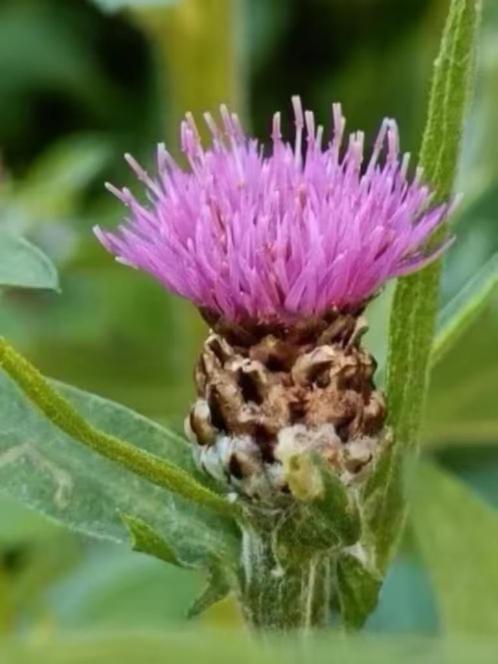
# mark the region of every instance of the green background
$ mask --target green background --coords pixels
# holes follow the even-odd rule
[[[273,111],[282,109],[290,129],[290,96],[298,92],[320,121],[329,124],[331,101],[341,100],[350,129],[365,128],[370,143],[384,115],[399,121],[403,148],[417,154],[432,66],[447,7],[447,0],[246,0],[189,0],[123,9],[109,0],[94,4],[81,0],[3,0],[0,4],[0,146],[1,152],[0,225],[22,234],[44,250],[60,271],[61,293],[8,289],[0,294],[0,333],[12,340],[45,374],[120,402],[179,430],[192,396],[191,371],[205,329],[194,311],[148,278],[115,263],[90,233],[94,224],[111,225],[119,221],[121,206],[103,190],[105,180],[139,189],[121,159],[128,150],[147,165],[158,141],[166,140],[174,152],[177,148],[178,120],[184,110],[213,110],[224,100],[240,112],[247,127],[265,140]],[[413,491],[413,513],[401,551],[388,577],[378,607],[367,623],[367,632],[429,636],[449,633],[497,634],[498,595],[497,564],[489,553],[498,549],[498,449],[498,302],[496,297],[434,372],[423,439],[424,451],[465,481],[463,487],[432,482],[430,472],[419,474]],[[185,627],[185,614],[203,579],[122,548],[74,536],[3,498],[0,503],[0,633],[63,636],[67,630]],[[454,221],[457,240],[445,262],[441,304],[449,300],[498,248],[498,10],[491,0],[485,6],[476,73],[476,89],[466,129],[463,158],[456,189],[465,195]],[[369,345],[383,364],[390,287],[371,307]],[[237,629],[240,621],[231,603],[224,603],[199,620],[206,625]],[[473,570],[486,570],[488,585],[496,583],[496,600],[484,600]],[[466,484],[475,489],[484,503],[460,505]],[[415,546],[421,532],[430,533],[433,547]],[[421,560],[436,560],[429,575]],[[443,587],[445,600],[436,599],[434,589]],[[486,534],[486,551],[478,542]],[[464,605],[465,617],[453,609]]]

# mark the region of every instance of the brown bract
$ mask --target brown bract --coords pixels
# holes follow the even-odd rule
[[[220,318],[205,315],[213,328],[203,347],[195,373],[198,398],[191,411],[188,426],[197,444],[203,448],[215,446],[221,438],[241,441],[239,445],[232,445],[225,455],[226,476],[241,479],[271,465],[280,463],[276,449],[284,431],[299,431],[303,441],[303,431],[317,434],[313,440],[320,440],[320,452],[334,466],[345,466],[350,473],[358,472],[372,457],[373,442],[380,437],[384,425],[386,410],[382,393],[375,389],[373,378],[376,366],[374,358],[361,346],[361,338],[367,327],[364,317],[359,313],[340,313],[332,311],[322,318],[309,320],[289,327],[267,324],[230,325]]]

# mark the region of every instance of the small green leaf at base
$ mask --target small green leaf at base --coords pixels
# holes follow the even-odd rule
[[[171,564],[181,567],[185,567],[189,566],[179,560],[172,547],[150,526],[142,520],[129,514],[122,514],[121,518],[130,533],[133,550],[142,553],[152,556]]]
[[[191,619],[200,615],[213,605],[226,597],[231,589],[225,575],[220,566],[215,564],[209,569],[207,583],[205,587],[188,612],[187,617]]]
[[[334,470],[330,469],[325,461],[317,454],[304,453],[295,455],[287,461],[287,480],[300,508],[294,517],[280,533],[283,538],[289,536],[302,546],[309,548],[326,549],[349,545],[358,541],[361,527],[358,510],[348,494],[347,489]]]
[[[309,509],[317,521],[321,520],[325,528],[330,529],[342,544],[347,546],[358,541],[361,529],[359,514],[356,506],[349,497],[347,489],[335,472],[331,470],[320,456],[313,455],[313,462],[320,472],[323,485],[323,493],[309,505]]]
[[[367,570],[363,564],[354,556],[346,553],[340,556],[337,565],[337,585],[341,614],[344,625],[347,629],[360,629],[377,604],[379,592],[382,581],[380,577]]]

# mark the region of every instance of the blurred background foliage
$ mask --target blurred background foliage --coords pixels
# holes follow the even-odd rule
[[[192,395],[191,372],[204,328],[190,306],[169,295],[147,277],[115,264],[96,242],[90,230],[94,224],[113,225],[121,215],[120,205],[102,189],[105,180],[138,188],[121,159],[126,150],[147,164],[152,160],[154,143],[164,140],[177,150],[178,120],[184,111],[214,110],[224,100],[239,111],[250,129],[264,140],[274,110],[289,112],[290,95],[300,93],[322,122],[329,123],[331,101],[342,101],[350,128],[364,127],[371,139],[383,116],[394,116],[399,120],[404,148],[416,154],[423,122],[432,62],[448,4],[445,0],[186,0],[125,3],[119,0],[0,0],[0,224],[34,241],[60,269],[61,293],[12,290],[1,293],[0,329],[47,374],[123,403],[155,419],[179,427]],[[108,627],[159,627],[180,623],[202,580],[138,554],[84,540],[3,499],[0,503],[0,634],[26,630],[50,634],[67,628]],[[472,485],[489,505],[498,506],[498,304],[497,297],[434,372],[424,437],[425,451]],[[457,190],[466,195],[454,219],[457,241],[446,261],[441,303],[449,301],[498,248],[498,5],[487,0],[476,74],[477,92],[471,109]],[[372,632],[438,634],[445,619],[414,543],[417,517],[383,589],[380,605],[366,627]],[[391,291],[389,287],[371,308],[369,342],[381,362],[385,356],[386,319]],[[232,605],[224,603],[207,614],[202,621],[225,626],[239,624]]]

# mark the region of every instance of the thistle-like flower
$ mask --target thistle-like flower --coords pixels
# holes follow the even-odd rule
[[[313,112],[303,112],[299,98],[294,98],[295,145],[282,140],[278,112],[273,119],[271,154],[266,154],[258,142],[245,136],[236,115],[221,107],[221,128],[208,113],[204,116],[213,138],[210,147],[204,150],[193,118],[188,114],[181,128],[182,149],[190,167],[183,171],[161,144],[157,153],[158,178],[153,179],[128,155],[126,160],[147,187],[150,201],[143,206],[128,190],[107,186],[129,208],[129,216],[116,233],[94,229],[101,242],[121,262],[152,274],[169,290],[194,302],[212,328],[195,371],[198,395],[187,424],[201,466],[252,499],[271,500],[288,492],[288,463],[294,454],[305,450],[319,453],[347,484],[360,475],[381,448],[386,411],[383,396],[374,386],[375,361],[361,346],[360,339],[366,325],[361,312],[388,279],[419,270],[438,257],[448,244],[428,245],[427,240],[448,213],[448,204],[430,207],[431,193],[418,170],[413,179],[408,178],[409,155],[400,155],[397,125],[392,119],[383,122],[368,161],[364,161],[364,134],[353,133],[343,148],[345,123],[339,104],[333,106],[333,136],[324,148],[323,127],[316,127]]]

